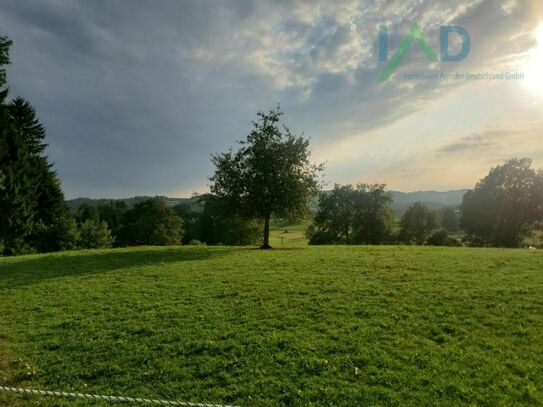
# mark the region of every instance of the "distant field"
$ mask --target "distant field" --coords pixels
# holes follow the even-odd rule
[[[308,244],[307,239],[305,235],[305,231],[308,225],[306,222],[302,224],[298,224],[281,226],[273,226],[270,231],[270,244],[274,247],[294,247],[307,246]]]
[[[543,400],[543,251],[412,247],[306,247],[267,251],[243,248],[197,247],[142,248],[78,252],[0,259],[0,381],[2,385],[256,406],[475,405],[541,405]],[[0,406],[77,406],[102,404],[0,394]]]

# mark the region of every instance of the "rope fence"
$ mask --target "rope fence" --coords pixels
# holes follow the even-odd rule
[[[197,407],[237,407],[239,406],[223,405],[219,404],[199,403],[179,401],[174,401],[154,399],[140,398],[121,396],[102,395],[81,393],[54,391],[12,387],[0,386],[0,392],[16,393],[28,395],[51,396],[57,397],[85,399],[95,401],[122,402],[129,403],[148,404],[172,406]]]

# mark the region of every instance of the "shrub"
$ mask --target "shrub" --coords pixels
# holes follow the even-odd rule
[[[110,248],[113,244],[114,240],[108,227],[106,222],[102,221],[97,222],[88,218],[86,221],[79,225],[79,230],[80,236],[78,244],[79,248],[87,249]]]
[[[32,236],[32,240],[33,246],[37,248],[39,252],[51,252],[76,249],[79,241],[79,231],[75,219],[70,216],[62,216],[55,220],[53,224],[49,225],[45,225],[41,223],[37,225]]]
[[[445,230],[439,230],[430,237],[427,242],[428,245],[437,246],[448,246],[457,247],[463,245],[458,240],[453,237],[449,236]]]

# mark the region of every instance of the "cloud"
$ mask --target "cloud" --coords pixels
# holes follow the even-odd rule
[[[311,137],[314,146],[337,142],[348,137],[381,128],[432,105],[438,100],[466,83],[404,83],[396,77],[383,84],[377,80],[385,66],[376,59],[378,25],[389,24],[391,54],[414,21],[420,25],[438,51],[438,29],[442,23],[463,25],[472,37],[472,53],[461,65],[442,65],[443,71],[493,69],[513,65],[534,42],[530,35],[534,23],[526,3],[479,0],[426,2],[418,0],[363,0],[339,3],[322,0],[232,0],[188,1],[164,0],[158,4],[142,1],[29,0],[24,2],[2,2],[0,17],[0,32],[15,40],[8,75],[11,94],[24,96],[35,105],[48,130],[49,150],[68,196],[113,196],[141,194],[184,194],[193,189],[203,190],[212,170],[208,154],[224,150],[247,134],[257,110],[265,110],[281,102],[291,130]],[[412,46],[398,72],[431,69],[417,45]]]
[[[496,146],[499,138],[506,136],[510,132],[503,130],[496,130],[494,131],[489,131],[482,133],[477,133],[461,138],[460,141],[449,144],[439,149],[438,152],[449,154],[454,154],[473,153],[483,149],[488,149]]]

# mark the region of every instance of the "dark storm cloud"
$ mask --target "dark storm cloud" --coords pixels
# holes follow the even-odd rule
[[[210,169],[207,163],[209,153],[227,147],[234,135],[238,138],[249,118],[243,115],[243,108],[234,108],[232,101],[251,92],[250,86],[241,85],[234,90],[220,83],[220,73],[203,81],[194,81],[184,53],[194,43],[214,40],[212,22],[224,16],[224,7],[202,6],[203,2],[163,2],[159,8],[148,8],[149,2],[58,2],[45,5],[41,2],[14,2],[3,4],[0,17],[2,32],[14,40],[9,79],[12,94],[22,95],[34,103],[47,127],[50,152],[69,195],[116,195],[180,190],[204,183]],[[228,10],[232,19],[244,17],[239,8]]]
[[[377,79],[384,66],[378,65],[376,55],[376,26],[389,22],[399,29],[391,37],[391,46],[396,47],[413,20],[426,22],[433,39],[442,20],[452,18],[462,22],[483,43],[488,37],[505,38],[522,18],[520,11],[506,18],[498,2],[486,2],[484,18],[493,31],[488,36],[479,25],[482,12],[478,1],[447,2],[391,1],[332,2],[324,1],[174,1],[108,0],[94,1],[54,0],[46,2],[35,0],[12,1],[2,0],[0,4],[0,34],[7,35],[14,41],[8,79],[12,95],[21,95],[34,103],[48,130],[49,153],[55,163],[68,196],[112,196],[185,192],[204,185],[212,170],[209,160],[210,153],[224,150],[246,134],[256,111],[270,108],[281,101],[293,132],[304,131],[316,144],[343,136],[345,129],[359,132],[387,124],[418,109],[453,86],[419,83],[407,86],[399,80],[380,84]],[[412,49],[403,68],[420,67],[420,50]],[[477,66],[489,52],[485,50],[470,56],[467,66]],[[509,22],[500,30],[495,22],[501,19]],[[496,56],[501,54],[489,45]]]

